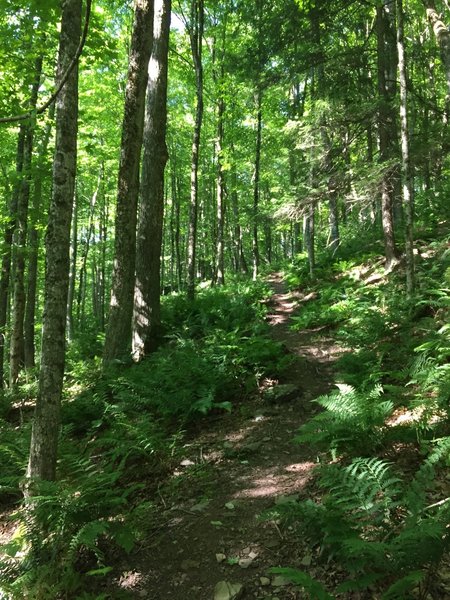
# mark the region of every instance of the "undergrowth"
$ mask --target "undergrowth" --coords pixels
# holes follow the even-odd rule
[[[419,253],[428,256],[417,263],[417,292],[411,302],[406,298],[402,271],[385,276],[377,257],[362,262],[339,260],[329,269],[322,269],[320,281],[308,280],[306,268],[297,264],[287,268],[287,280],[294,287],[300,285],[310,299],[294,319],[294,329],[331,330],[345,351],[337,363],[338,390],[313,401],[322,408],[299,431],[296,442],[316,447],[319,462],[308,499],[278,507],[268,513],[268,518],[280,518],[296,528],[301,539],[307,541],[315,558],[314,566],[333,564],[342,575],[340,584],[331,589],[325,577],[320,581],[296,564],[274,569],[304,590],[310,598],[324,599],[349,597],[393,599],[444,597],[448,590],[438,577],[449,546],[450,505],[445,470],[450,464],[450,326],[450,256],[447,239],[419,245]]]
[[[166,298],[162,309],[166,340],[161,348],[139,364],[116,364],[105,371],[101,371],[100,358],[81,340],[70,346],[63,406],[57,483],[44,486],[28,505],[21,506],[21,483],[25,471],[30,432],[29,419],[31,412],[23,409],[32,400],[37,388],[24,383],[11,397],[2,399],[0,498],[0,502],[17,502],[15,535],[0,551],[0,598],[11,599],[26,597],[53,600],[60,597],[100,599],[104,591],[102,581],[114,568],[118,556],[132,551],[135,545],[160,517],[151,499],[163,477],[169,472],[180,449],[184,433],[192,424],[210,413],[229,411],[256,389],[261,376],[278,374],[288,363],[280,345],[270,339],[264,317],[268,289],[259,283],[204,290],[192,304],[179,294]]]

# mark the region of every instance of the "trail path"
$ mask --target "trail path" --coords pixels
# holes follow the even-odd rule
[[[293,566],[309,560],[298,541],[289,529],[281,530],[274,521],[258,519],[259,515],[290,496],[305,497],[316,457],[310,449],[292,442],[294,435],[311,410],[309,400],[329,390],[333,384],[333,363],[340,352],[332,340],[313,331],[293,332],[290,328],[290,317],[307,300],[299,293],[286,293],[279,273],[269,279],[274,291],[268,316],[274,339],[283,343],[288,351],[294,355],[293,364],[280,383],[295,384],[300,390],[298,397],[288,402],[269,405],[260,398],[256,398],[232,413],[213,423],[185,446],[185,458],[175,471],[173,482],[173,493],[162,492],[159,499],[161,512],[157,523],[149,524],[149,540],[135,556],[134,569],[124,572],[117,585],[132,592],[134,597],[155,600],[213,600],[215,586],[221,580],[245,586],[240,598],[292,599],[300,597],[291,585],[275,586],[276,581],[267,571],[272,566]]]

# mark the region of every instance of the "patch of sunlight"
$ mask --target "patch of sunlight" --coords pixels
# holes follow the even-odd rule
[[[429,410],[429,406],[423,404],[412,409],[408,409],[404,407],[401,407],[395,410],[385,424],[389,427],[393,427],[401,425],[411,425],[419,423],[422,419],[426,418],[427,424],[433,425],[441,421],[447,417],[443,411],[433,412],[433,415],[426,415]]]
[[[143,580],[143,576],[140,572],[134,571],[125,571],[120,577],[118,583],[119,587],[123,589],[132,589]]]
[[[276,497],[285,494],[291,494],[297,492],[303,488],[309,480],[315,467],[315,463],[309,461],[302,463],[296,463],[284,467],[284,472],[277,474],[272,473],[260,474],[260,476],[242,478],[244,484],[243,488],[235,493],[233,497],[237,499],[249,498]],[[296,474],[294,478],[292,474]]]

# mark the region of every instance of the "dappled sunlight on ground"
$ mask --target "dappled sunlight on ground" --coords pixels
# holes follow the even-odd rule
[[[307,497],[316,466],[316,455],[307,446],[294,443],[295,433],[313,409],[310,400],[328,392],[333,384],[332,365],[342,351],[324,331],[292,331],[290,317],[315,296],[298,291],[286,292],[280,273],[268,280],[275,292],[268,304],[272,338],[281,343],[292,360],[288,369],[278,378],[262,378],[257,392],[236,405],[233,411],[205,422],[205,426],[183,445],[183,453],[174,469],[169,489],[160,491],[161,509],[155,517],[154,529],[137,567],[123,569],[119,587],[134,590],[135,597],[167,600],[211,600],[217,582],[226,580],[238,582],[245,586],[245,598],[270,598],[275,590],[271,583],[269,570],[272,566],[291,564],[295,557],[304,557],[306,546],[295,536],[293,528],[283,526],[270,514],[279,505]],[[282,401],[270,401],[266,390],[280,384],[293,384],[299,393]],[[285,600],[297,597],[290,586],[276,589],[276,597]]]
[[[242,477],[238,481],[243,487],[235,493],[233,497],[237,499],[242,498],[269,497],[276,498],[286,493],[292,494],[300,491],[311,477],[315,464],[309,460],[305,462],[292,464],[285,467],[273,465],[264,472],[258,471],[255,476],[248,474]]]

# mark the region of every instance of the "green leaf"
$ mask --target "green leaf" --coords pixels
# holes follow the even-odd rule
[[[273,568],[269,570],[272,573],[281,575],[295,584],[303,587],[311,597],[311,600],[334,600],[334,596],[330,595],[322,584],[313,578],[306,572],[291,568]]]
[[[90,576],[101,576],[106,575],[112,571],[114,567],[109,566],[105,566],[105,567],[94,569],[87,572],[86,574]]]

